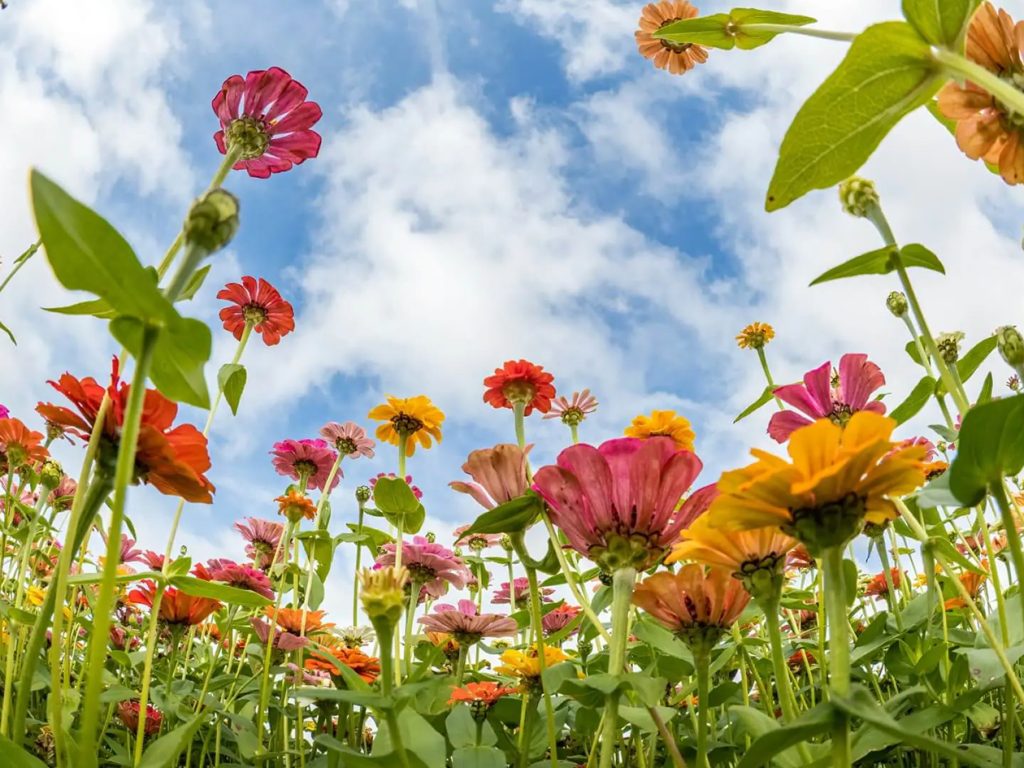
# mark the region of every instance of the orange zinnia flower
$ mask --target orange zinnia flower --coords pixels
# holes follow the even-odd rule
[[[276,608],[269,606],[264,611],[266,616],[276,622],[278,626],[287,631],[297,635],[303,634],[308,635],[323,631],[334,626],[334,623],[324,623],[325,611],[320,610],[314,611],[305,611],[300,609]],[[306,623],[303,625],[303,616]]]
[[[221,607],[221,603],[215,599],[190,595],[183,592],[174,587],[170,587],[165,590],[160,604],[158,618],[164,623],[186,626],[194,626],[200,624]],[[156,589],[155,583],[147,579],[127,595],[128,602],[152,608]]]
[[[888,593],[888,586],[884,571],[871,578],[866,587],[864,592],[865,596],[877,597],[885,597]],[[890,575],[894,590],[898,589],[901,583],[902,571],[898,568],[891,568]]]
[[[634,32],[639,51],[645,58],[651,59],[656,67],[667,70],[672,74],[682,74],[691,69],[698,63],[704,63],[708,57],[707,49],[699,45],[688,43],[677,44],[655,38],[653,33],[673,22],[696,17],[699,11],[686,0],[662,0],[646,5],[638,22],[639,29]]]
[[[293,487],[289,489],[287,493],[274,499],[279,505],[279,513],[293,522],[303,518],[313,520],[316,515],[316,506],[310,498]]]
[[[503,696],[516,693],[514,688],[501,685],[491,681],[483,682],[471,682],[452,691],[449,701],[450,706],[458,702],[464,702],[473,705],[488,708]]]
[[[524,415],[530,415],[534,409],[546,414],[551,408],[551,401],[555,394],[552,374],[544,371],[543,367],[523,359],[517,361],[507,360],[502,367],[495,369],[494,374],[485,378],[482,383],[487,387],[482,400],[496,408],[512,408],[515,403],[525,403]]]
[[[972,599],[977,597],[983,584],[987,578],[987,573],[979,573],[972,571],[964,571],[959,576],[960,581]],[[945,610],[949,610],[966,607],[967,603],[962,597],[958,596],[944,601],[944,606]],[[981,563],[982,568],[988,569],[988,564],[987,560],[982,560]]]
[[[367,656],[364,652],[357,648],[349,648],[341,646],[327,649],[328,653],[341,664],[353,670],[367,683],[373,683],[380,674],[379,658]],[[338,669],[331,662],[315,657],[310,657],[305,660],[305,669],[312,671],[325,671],[337,676]]]
[[[24,423],[14,418],[2,418],[0,422],[0,466],[5,472],[12,469],[16,470],[25,465],[36,465],[46,460],[49,455],[47,449],[42,443],[45,435],[28,429]]]

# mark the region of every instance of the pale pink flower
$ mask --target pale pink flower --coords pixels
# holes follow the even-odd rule
[[[320,435],[336,448],[340,454],[354,458],[363,456],[371,459],[374,455],[375,441],[369,438],[365,430],[353,422],[349,421],[342,424],[331,422],[327,423],[320,431]]]
[[[493,594],[492,602],[496,604],[511,604],[517,608],[523,607],[529,603],[529,580],[525,577],[519,577],[514,579],[513,583],[503,582]],[[538,592],[542,602],[552,602],[550,595],[554,594],[555,590],[549,587],[539,587]]]
[[[474,482],[453,481],[448,485],[454,490],[471,495],[484,508],[489,509],[522,496],[528,488],[526,471],[527,465],[527,455],[532,446],[528,446],[524,450],[513,444],[499,444],[493,448],[476,450],[470,453],[466,461],[462,466],[463,471],[470,475]]]
[[[273,599],[274,593],[270,580],[263,571],[246,564],[242,564],[226,559],[217,558],[207,561],[207,567],[211,580],[224,583],[242,589],[252,591],[268,599]]]
[[[572,426],[578,425],[589,415],[597,410],[598,402],[595,396],[591,394],[590,389],[585,389],[580,392],[573,392],[572,399],[568,399],[564,396],[558,396],[552,402],[551,410],[542,417],[545,419],[559,418],[566,424]]]
[[[542,626],[545,634],[550,635],[559,632],[575,620],[581,610],[579,607],[563,603],[553,610],[549,612],[542,617]],[[578,632],[578,627],[570,631],[570,636]]]
[[[274,647],[279,650],[287,652],[297,650],[304,647],[311,641],[307,638],[274,628]],[[249,620],[261,644],[265,646],[268,642],[270,627],[270,623],[255,617]]]
[[[270,454],[274,456],[273,465],[278,474],[290,477],[297,482],[304,474],[307,478],[307,487],[323,491],[328,476],[337,458],[335,451],[329,447],[327,441],[320,439],[306,439],[296,440],[288,439],[276,443]],[[331,489],[337,486],[342,476],[340,468],[334,478]]]
[[[444,595],[449,585],[461,589],[465,587],[472,575],[467,566],[452,551],[437,543],[432,543],[424,536],[414,536],[411,542],[404,540],[402,551],[402,564],[410,573],[411,580],[423,584],[422,592],[435,599]],[[375,564],[376,569],[395,565],[395,542],[389,542],[384,544]]]
[[[244,523],[236,522],[234,526],[248,543],[245,548],[246,555],[252,559],[256,567],[265,570],[270,567],[283,535],[284,527],[282,523],[254,518],[246,518]]]
[[[459,643],[474,643],[483,637],[505,637],[514,636],[518,628],[516,621],[510,617],[493,614],[480,614],[475,604],[469,600],[460,600],[457,607],[446,604],[437,604],[431,614],[417,619],[428,631],[452,634]]]
[[[464,544],[471,549],[475,551],[479,551],[488,547],[500,545],[502,537],[500,534],[473,533],[467,536],[463,534],[470,528],[470,525],[464,525],[455,529],[453,533],[456,544]]]
[[[663,571],[649,577],[636,586],[632,601],[668,629],[679,632],[692,628],[728,628],[742,613],[751,598],[741,583],[724,569],[706,569],[703,565],[689,564],[674,573]]]

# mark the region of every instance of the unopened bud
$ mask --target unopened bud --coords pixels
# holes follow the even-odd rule
[[[372,493],[370,487],[365,485],[360,485],[355,490],[355,497],[359,503],[366,503],[371,497]]]
[[[400,620],[403,611],[405,600],[404,589],[409,579],[408,572],[404,567],[398,568],[392,566],[373,570],[364,568],[359,575],[361,586],[360,599],[364,610],[375,627],[381,621],[393,626]]]
[[[40,483],[46,488],[51,490],[57,487],[60,483],[63,476],[63,471],[60,463],[52,459],[47,459],[43,464],[40,470]]]
[[[839,195],[841,204],[845,212],[856,217],[866,217],[870,209],[878,205],[879,197],[872,181],[856,177],[851,177],[839,185]]]
[[[217,251],[226,246],[234,236],[239,226],[239,207],[237,198],[225,190],[218,188],[207,193],[193,204],[184,223],[184,235],[186,240],[210,253]]]
[[[965,337],[962,332],[956,331],[957,332],[943,333],[938,336],[935,341],[940,355],[946,364],[952,365],[956,363],[959,358],[959,350],[960,342]]]
[[[1016,368],[1024,364],[1024,339],[1016,327],[1007,325],[996,330],[997,346],[1000,354],[1008,365]]]
[[[436,541],[436,534],[432,532],[427,532],[425,536],[425,537],[429,543],[435,543]]]
[[[1015,392],[1020,391],[1021,387],[1021,382],[1019,377],[1016,373],[1008,379],[1007,383],[1007,387],[1011,390]]]
[[[896,291],[892,291],[888,296],[886,300],[886,306],[894,316],[901,318],[907,313],[908,307],[908,302],[906,297],[902,292]]]
[[[580,635],[577,642],[577,647],[580,659],[584,662],[593,650],[593,645],[591,641]]]
[[[512,552],[513,548],[512,538],[507,534],[502,534],[500,542],[502,548],[507,552]]]

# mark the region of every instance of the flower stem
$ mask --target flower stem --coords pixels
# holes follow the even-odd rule
[[[710,764],[708,756],[707,740],[709,727],[709,710],[712,708],[708,705],[710,688],[710,653],[706,648],[694,654],[694,662],[696,667],[698,695],[696,745],[698,768],[709,768]]]
[[[1019,533],[1016,526],[1012,509],[1001,478],[999,482],[990,483],[990,493],[994,497],[1000,512],[1002,522],[1011,553],[1018,584],[1018,596],[1021,602],[1022,610],[1022,617],[1024,617],[1024,588],[1020,588],[1024,583],[1024,551],[1022,547]],[[993,562],[991,567],[994,571],[997,563]]]
[[[609,652],[608,675],[620,676],[625,669],[629,614],[636,575],[636,569],[627,567],[618,570],[613,574],[612,625]],[[611,768],[614,754],[620,735],[618,728],[618,712],[619,696],[617,692],[607,697],[604,715],[603,734],[601,739],[600,768]]]
[[[897,602],[897,596],[892,576],[892,572],[884,539],[884,536],[880,536],[874,540],[878,551],[886,585],[887,592],[886,596],[889,609],[893,615],[898,630],[901,634],[904,628],[902,615]]]
[[[932,56],[950,75],[964,78],[985,89],[1005,107],[1017,115],[1024,115],[1024,93],[992,72],[962,55],[941,47],[937,47],[932,49]]]
[[[835,546],[825,550],[823,557],[826,602],[829,624],[829,689],[832,697],[848,697],[850,692],[850,653],[848,616],[846,608],[843,572],[843,547]],[[832,755],[834,768],[848,768],[853,764],[849,717],[837,712],[832,732]]]
[[[844,42],[852,42],[857,38],[857,33],[819,29],[810,27],[782,24],[762,23],[742,24],[743,32],[757,32],[788,33],[821,39]]]
[[[540,596],[536,570],[524,562],[529,584],[531,617],[538,658],[538,663],[545,707],[547,735],[553,768],[558,767],[557,744],[554,720],[554,710],[547,684],[545,680],[546,664],[546,656],[543,635]],[[514,586],[511,594],[514,595]]]
[[[26,264],[42,245],[42,241],[40,238],[15,260],[13,268],[0,285],[0,292],[2,292],[22,267]]]
[[[766,354],[763,347],[758,347],[756,350],[766,380],[769,387],[775,388],[775,383],[771,374],[767,361]],[[773,395],[775,401],[779,409],[783,410],[784,406],[779,397]]]
[[[578,424],[570,424],[570,429],[571,441],[573,445],[577,445],[579,441],[578,430]]]
[[[360,581],[358,577],[361,567],[361,555],[363,547],[363,542],[358,542],[355,559],[355,572],[356,576],[353,580],[353,626],[358,626],[359,602],[358,598]],[[365,502],[358,500],[358,520],[356,534],[362,536],[365,512]]]
[[[788,723],[796,719],[797,711],[789,678],[788,671],[784,657],[779,617],[779,610],[780,596],[776,595],[762,601],[761,607],[765,615],[765,622],[768,633],[774,672],[779,699],[784,721]]]
[[[458,687],[462,685],[466,666],[469,648],[469,645],[465,643],[460,643],[458,660],[457,661],[455,686]]]
[[[412,671],[412,652],[411,654],[413,624],[417,605],[416,598],[419,595],[423,585],[422,581],[415,579],[411,579],[409,608],[406,613],[405,619],[404,638],[404,661],[405,673],[407,677],[411,675]],[[464,645],[460,644],[460,656]]]

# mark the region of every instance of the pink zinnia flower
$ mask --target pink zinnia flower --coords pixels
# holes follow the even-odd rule
[[[270,567],[283,535],[284,527],[282,523],[255,518],[246,518],[245,523],[237,522],[234,526],[248,543],[245,548],[246,555],[252,559],[256,567],[265,570]]]
[[[273,599],[274,593],[270,580],[264,572],[246,564],[240,564],[230,560],[220,558],[208,560],[207,567],[211,580],[220,582],[257,593],[268,599]]]
[[[778,387],[773,391],[776,397],[799,410],[807,416],[787,410],[774,413],[768,425],[768,434],[779,443],[786,442],[793,431],[818,419],[826,418],[843,427],[853,413],[864,410],[884,414],[887,408],[881,401],[869,399],[873,393],[885,384],[885,378],[879,367],[868,360],[866,354],[844,354],[840,360],[837,380],[833,380],[831,361],[827,362],[804,375],[802,384],[794,384]]]
[[[422,490],[412,483],[413,479],[411,475],[406,475],[404,479],[407,484],[410,488],[417,499],[421,499],[423,495]],[[398,476],[394,473],[383,473],[383,472],[368,480],[371,488],[375,487],[378,479],[386,477],[394,480]]]
[[[579,607],[563,603],[553,610],[549,612],[542,617],[542,625],[545,635],[550,635],[560,631],[570,624],[577,616],[581,610]],[[578,632],[578,627],[570,631],[570,636]]]
[[[488,547],[500,545],[502,536],[497,534],[473,533],[467,536],[464,535],[471,525],[464,525],[455,529],[453,533],[457,545],[461,543],[464,544],[474,551],[479,551]]]
[[[566,535],[571,546],[609,571],[630,567],[643,570],[658,562],[683,529],[696,515],[689,501],[677,510],[680,500],[702,468],[702,463],[693,452],[676,449],[671,437],[609,439],[598,448],[582,443],[567,448],[559,454],[556,465],[543,466],[535,475],[534,488],[550,506],[552,520]]]
[[[500,444],[492,448],[472,451],[462,467],[463,471],[470,475],[474,482],[453,481],[448,485],[454,490],[471,495],[484,508],[489,509],[524,495],[528,487],[526,471],[527,465],[527,454],[532,446],[527,446],[525,450],[514,444]]]
[[[459,643],[466,644],[475,643],[483,637],[503,637],[514,636],[518,628],[516,621],[510,617],[494,614],[479,614],[475,604],[469,600],[459,600],[457,607],[446,604],[437,604],[431,614],[417,619],[428,631],[452,634]]]
[[[8,409],[0,403],[0,419],[4,419],[9,418],[10,413]]]
[[[340,454],[354,458],[361,456],[372,458],[374,454],[375,441],[367,437],[366,431],[353,422],[349,421],[342,424],[331,422],[327,423],[320,431],[320,435],[336,448]]]
[[[49,498],[50,503],[56,510],[61,511],[68,510],[71,506],[78,487],[77,482],[71,477],[64,475],[58,484],[51,492]]]
[[[135,547],[136,541],[132,539],[126,534],[121,533],[120,558],[120,563],[143,562],[145,559],[143,552]],[[106,535],[102,533],[101,537],[106,543]]]
[[[511,604],[517,608],[525,606],[529,600],[529,580],[525,577],[519,577],[514,579],[513,583],[503,582],[493,595],[492,602],[496,604]],[[554,594],[555,590],[549,587],[539,587],[538,592],[542,602],[552,602],[550,595]]]
[[[403,556],[402,565],[409,570],[411,580],[423,584],[422,592],[435,599],[444,595],[449,584],[457,589],[463,589],[471,578],[472,574],[462,560],[454,555],[452,551],[437,543],[432,543],[423,536],[414,536],[411,542],[403,542]],[[382,550],[376,561],[377,568],[395,565],[395,542],[389,542],[383,545]]]
[[[309,644],[310,639],[274,628],[274,647],[279,650],[288,652],[300,649]],[[261,644],[266,645],[270,636],[269,633],[271,628],[269,623],[261,619],[253,617],[249,620]]]
[[[575,426],[582,422],[588,415],[596,411],[598,404],[596,397],[590,393],[590,389],[585,389],[580,392],[573,392],[572,399],[568,399],[564,396],[558,396],[553,400],[551,410],[542,417],[545,419],[560,418],[566,425]]]
[[[150,570],[159,571],[163,569],[165,559],[164,555],[151,550],[147,550],[142,553],[141,560],[148,566]]]
[[[288,439],[276,443],[271,453],[274,457],[273,464],[276,471],[281,475],[288,476],[297,481],[303,476],[307,477],[307,488],[323,490],[328,476],[337,458],[335,451],[329,447],[326,441],[321,439],[306,439],[296,440]],[[342,474],[339,468],[332,484],[332,490],[340,481]]]
[[[241,146],[240,160],[232,167],[237,170],[245,169],[251,177],[267,178],[273,173],[283,172],[307,159],[318,155],[322,137],[310,128],[323,116],[318,103],[306,101],[308,90],[279,67],[249,72],[245,79],[236,74],[226,79],[211,103],[222,127],[213,137],[221,154],[227,154],[228,144]]]

